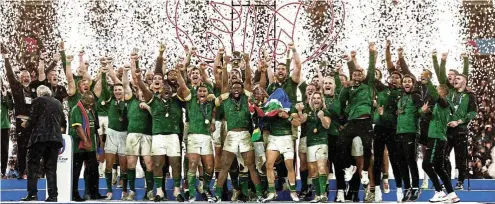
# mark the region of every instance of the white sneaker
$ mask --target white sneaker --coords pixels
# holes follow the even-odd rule
[[[369,178],[368,171],[362,171],[361,176],[361,183],[364,185],[368,185],[369,183]]]
[[[352,179],[353,175],[356,171],[357,170],[356,166],[352,166],[352,165],[349,167],[344,169],[344,173],[345,179],[346,182],[350,181]]]
[[[381,186],[375,186],[375,198],[374,202],[382,202],[382,193],[380,187]]]
[[[390,193],[390,187],[388,179],[383,179],[382,183],[383,182],[384,193],[386,194]]]
[[[328,197],[324,195],[323,194],[320,198],[320,201],[319,202],[323,203],[327,203],[328,201]]]
[[[344,190],[338,190],[337,195],[336,203],[337,202],[343,202],[341,203],[345,202]]]
[[[434,196],[430,199],[428,200],[431,202],[442,202],[447,200],[447,198],[444,192],[442,191],[437,191],[439,192],[435,192]]]
[[[316,195],[315,195],[313,200],[310,201],[310,203],[318,203],[320,200],[320,196]]]
[[[124,201],[127,199],[128,195],[128,193],[123,191],[121,196],[121,200],[125,200]]]
[[[397,193],[396,191],[397,198],[397,202],[400,203],[401,203],[404,196],[403,193],[402,188],[397,188]]]
[[[290,195],[291,199],[293,200],[291,201],[297,202],[301,201],[300,200],[298,195],[297,192],[291,192]]]
[[[112,196],[113,196],[112,192],[108,192],[106,195],[105,201],[106,200],[112,200]]]
[[[174,189],[173,193],[174,197],[176,197],[180,195],[181,195],[181,188],[179,187],[174,187]]]
[[[421,187],[421,189],[428,189],[429,185],[428,182],[428,178],[424,178],[426,179],[423,179]]]
[[[135,199],[135,195],[136,195],[134,191],[131,190],[125,198],[124,200],[124,198],[121,200],[130,201],[134,201]]]
[[[266,198],[262,200],[262,203],[267,203],[275,200],[277,196],[276,197],[276,193],[269,193]]]
[[[446,197],[446,201],[448,201],[454,203],[460,202],[460,200],[456,194],[455,192],[453,192],[449,193]]]
[[[150,201],[154,201],[154,194],[153,190],[151,190],[147,192],[146,195],[147,199]]]

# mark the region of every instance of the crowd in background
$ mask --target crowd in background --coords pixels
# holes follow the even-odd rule
[[[471,74],[473,75],[472,80],[472,88],[476,93],[478,108],[478,114],[476,119],[472,122],[470,135],[472,136],[469,141],[470,145],[468,150],[469,158],[469,164],[472,169],[472,178],[477,179],[485,178],[487,179],[491,178],[488,174],[487,170],[492,161],[491,153],[495,144],[495,135],[493,129],[495,125],[495,57],[493,56],[481,57],[479,59],[479,63],[473,64],[475,70]],[[484,65],[477,67],[476,64]]]

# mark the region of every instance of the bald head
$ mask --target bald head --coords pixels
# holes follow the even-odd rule
[[[80,100],[84,107],[90,109],[93,107],[94,107],[95,99],[94,95],[90,92],[86,92],[82,94],[82,98]]]

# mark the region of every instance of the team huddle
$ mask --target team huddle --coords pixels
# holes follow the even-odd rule
[[[285,62],[274,62],[264,51],[255,68],[251,68],[250,55],[234,51],[230,57],[223,48],[219,49],[212,65],[202,62],[195,66],[190,63],[197,49],[185,49],[186,56],[174,68],[166,67],[166,46],[161,43],[154,70],[144,73],[140,67],[138,53],[134,50],[130,55],[130,61],[115,69],[112,57],[99,58],[100,66],[95,77],[90,76],[88,61],[83,60],[84,51],[79,52],[79,65],[75,74],[71,66],[74,56],[65,54],[63,41],[59,45],[59,54],[55,54],[51,63],[45,68],[46,53],[41,54],[37,80],[31,81],[29,72],[21,70],[20,81],[22,91],[18,101],[35,98],[36,87],[43,85],[51,89],[55,98],[68,103],[68,133],[73,137],[74,151],[72,192],[74,201],[103,198],[107,200],[118,199],[112,193],[112,165],[118,160],[122,185],[121,200],[132,201],[138,199],[157,202],[167,200],[164,178],[170,167],[173,181],[173,197],[180,202],[196,200],[196,193],[209,202],[232,201],[247,201],[268,202],[277,200],[277,190],[284,188],[289,190],[292,201],[328,202],[330,189],[329,181],[334,171],[337,184],[334,202],[359,202],[358,194],[361,183],[366,189],[365,201],[382,202],[382,191],[389,194],[388,175],[388,158],[392,167],[397,189],[397,202],[415,202],[421,194],[416,151],[419,143],[423,148],[423,170],[431,180],[436,191],[430,202],[460,202],[450,180],[451,167],[448,154],[454,147],[459,177],[455,190],[462,190],[466,169],[468,124],[477,114],[474,95],[467,87],[469,67],[467,54],[461,55],[464,61],[463,74],[453,70],[446,71],[447,53],[443,53],[439,64],[436,51],[432,52],[433,70],[425,69],[417,79],[410,71],[404,58],[402,48],[397,49],[399,58],[394,64],[391,55],[390,41],[386,41],[386,80],[376,65],[378,53],[373,42],[369,44],[369,62],[367,71],[357,63],[355,50],[343,58],[349,70],[350,79],[345,75],[341,63],[317,69],[311,80],[305,82],[301,76],[302,62],[294,44],[289,42]],[[145,172],[146,192],[144,198],[136,198],[136,166],[139,159]],[[104,160],[107,193],[104,197],[98,193],[98,164]],[[10,85],[15,80],[8,54],[2,52]],[[78,183],[83,164],[86,190],[83,198],[79,195]],[[60,61],[67,80],[67,89],[59,84],[60,78],[56,69]],[[301,182],[300,191],[296,193],[296,169],[300,172]],[[436,88],[432,82],[433,72],[439,78]],[[228,191],[226,181],[230,176],[232,193]],[[210,183],[214,179],[214,192],[210,192]]]

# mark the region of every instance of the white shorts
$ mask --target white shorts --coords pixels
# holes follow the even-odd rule
[[[299,127],[293,126],[292,126],[291,130],[292,134],[291,135],[293,140],[297,140],[299,137],[298,138],[299,132]]]
[[[328,146],[325,144],[321,144],[319,145],[315,145],[307,147],[308,152],[307,153],[307,162],[315,162],[319,160],[327,160],[328,158]]]
[[[151,135],[149,135],[138,133],[130,133],[127,135],[126,144],[126,155],[135,156],[151,156],[152,140]]]
[[[253,143],[255,154],[256,157],[260,157],[265,156],[265,149],[264,142],[255,142]]]
[[[267,150],[278,151],[279,151],[279,153],[284,155],[284,160],[294,159],[294,148],[293,144],[292,135],[279,136],[275,136],[271,135],[268,138],[268,143]]]
[[[227,131],[227,122],[225,121],[215,121],[215,133],[214,131],[212,135],[213,137],[213,142],[216,148],[217,147],[221,147],[225,139]]]
[[[251,151],[254,149],[253,145],[251,141],[251,136],[249,132],[247,131],[229,131],[224,142],[223,150],[236,154],[238,153],[242,153]]]
[[[168,135],[153,135],[152,138],[152,150],[151,148],[152,155],[166,155],[170,157],[180,157],[181,155],[181,147],[179,139],[179,136],[176,134],[172,134]]]
[[[107,133],[108,125],[108,116],[98,116],[99,125],[99,129],[97,130],[99,135],[103,135]]]
[[[212,134],[213,138],[213,142],[215,145],[216,146],[221,146],[221,133],[222,121],[215,121],[215,130]]]
[[[187,141],[189,127],[189,123],[187,122],[184,123],[183,134],[183,141]]]
[[[298,149],[299,153],[308,153],[307,141],[307,137],[303,137],[299,139],[299,145]]]
[[[188,135],[187,144],[187,153],[197,154],[204,155],[213,155],[212,140],[211,136],[202,134],[190,134]]]
[[[121,156],[125,156],[126,154],[126,144],[127,132],[121,132],[113,130],[109,128],[108,130],[107,128],[107,136],[104,149],[106,153],[117,154]]]
[[[358,156],[363,156],[364,154],[363,146],[362,141],[360,137],[355,137],[352,142],[352,146],[351,155],[355,157]]]

